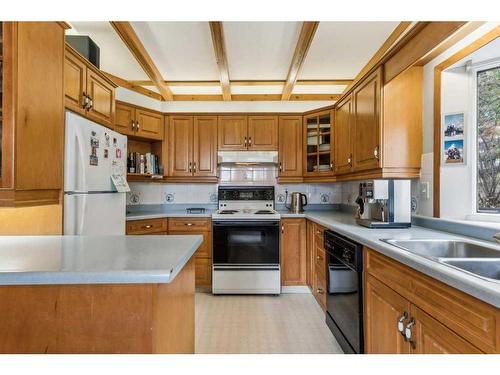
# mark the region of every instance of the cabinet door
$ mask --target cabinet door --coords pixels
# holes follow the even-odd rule
[[[136,118],[137,136],[144,138],[156,140],[163,140],[164,134],[164,117],[162,114],[142,109],[136,109]]]
[[[212,260],[208,258],[195,258],[195,285],[198,286],[211,287],[212,265]]]
[[[69,109],[80,114],[84,114],[85,110],[83,107],[83,97],[86,87],[86,65],[68,46],[65,51],[64,78],[65,106]]]
[[[99,74],[90,68],[87,68],[87,93],[90,97],[92,101],[92,105],[87,112],[87,115],[90,119],[100,123],[105,126],[112,128],[114,126],[115,106],[115,88]]]
[[[306,223],[305,219],[283,219],[281,222],[282,227],[281,234],[281,265],[282,285],[306,285]]]
[[[354,154],[353,165],[355,171],[379,168],[380,164],[379,162],[380,156],[380,123],[381,101],[381,70],[379,69],[370,76],[365,79],[354,91],[354,145],[353,150]]]
[[[116,103],[116,110],[115,119],[114,130],[122,134],[127,135],[135,135],[135,111],[136,111],[135,107],[130,106],[123,103]]]
[[[195,116],[194,119],[193,146],[193,160],[194,164],[193,168],[194,172],[194,176],[214,177],[217,176],[217,116]]]
[[[279,177],[302,177],[302,120],[301,116],[279,116]]]
[[[365,280],[365,304],[364,315],[365,337],[365,353],[386,354],[398,354],[402,353],[407,354],[410,352],[410,344],[404,341],[403,335],[398,331],[398,320],[406,314],[409,318],[410,314],[410,302],[387,286],[370,275],[366,275]],[[404,322],[408,323],[408,319]]]
[[[254,151],[273,151],[278,150],[278,116],[248,116],[248,149]]]
[[[193,116],[170,116],[168,125],[169,161],[169,176],[176,177],[183,177],[192,176],[192,161],[193,120]]]
[[[247,150],[247,116],[218,116],[218,150],[225,151]]]
[[[415,320],[415,324],[412,329],[412,340],[416,343],[411,352],[418,354],[473,354],[482,353],[481,351],[448,328],[417,307],[412,305],[412,312],[411,317]]]
[[[349,96],[340,103],[337,107],[335,115],[335,141],[335,173],[339,174],[350,173],[352,166],[352,136],[351,138],[352,130],[352,96]]]

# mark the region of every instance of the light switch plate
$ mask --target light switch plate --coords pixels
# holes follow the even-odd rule
[[[430,199],[430,186],[429,182],[420,182],[420,196],[421,198],[426,200]]]

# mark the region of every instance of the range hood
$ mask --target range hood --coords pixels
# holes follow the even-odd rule
[[[221,165],[227,164],[246,165],[277,164],[278,162],[278,151],[218,151],[218,164]]]

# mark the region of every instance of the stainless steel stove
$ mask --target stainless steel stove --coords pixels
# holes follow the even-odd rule
[[[228,186],[220,186],[218,192],[218,211],[212,215],[213,229],[213,271],[212,293],[217,294],[279,294],[281,290],[280,281],[280,245],[279,241],[280,215],[274,209],[274,186],[261,187],[247,186],[232,187]]]

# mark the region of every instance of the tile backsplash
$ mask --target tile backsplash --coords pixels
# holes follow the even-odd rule
[[[212,204],[217,203],[217,184],[173,184],[129,182],[131,190],[127,195],[127,205],[140,204]],[[339,183],[334,184],[275,184],[275,200],[277,204],[284,203],[285,192],[288,190],[289,194],[293,192],[301,192],[307,195],[309,204],[334,204],[343,202],[343,184]]]

